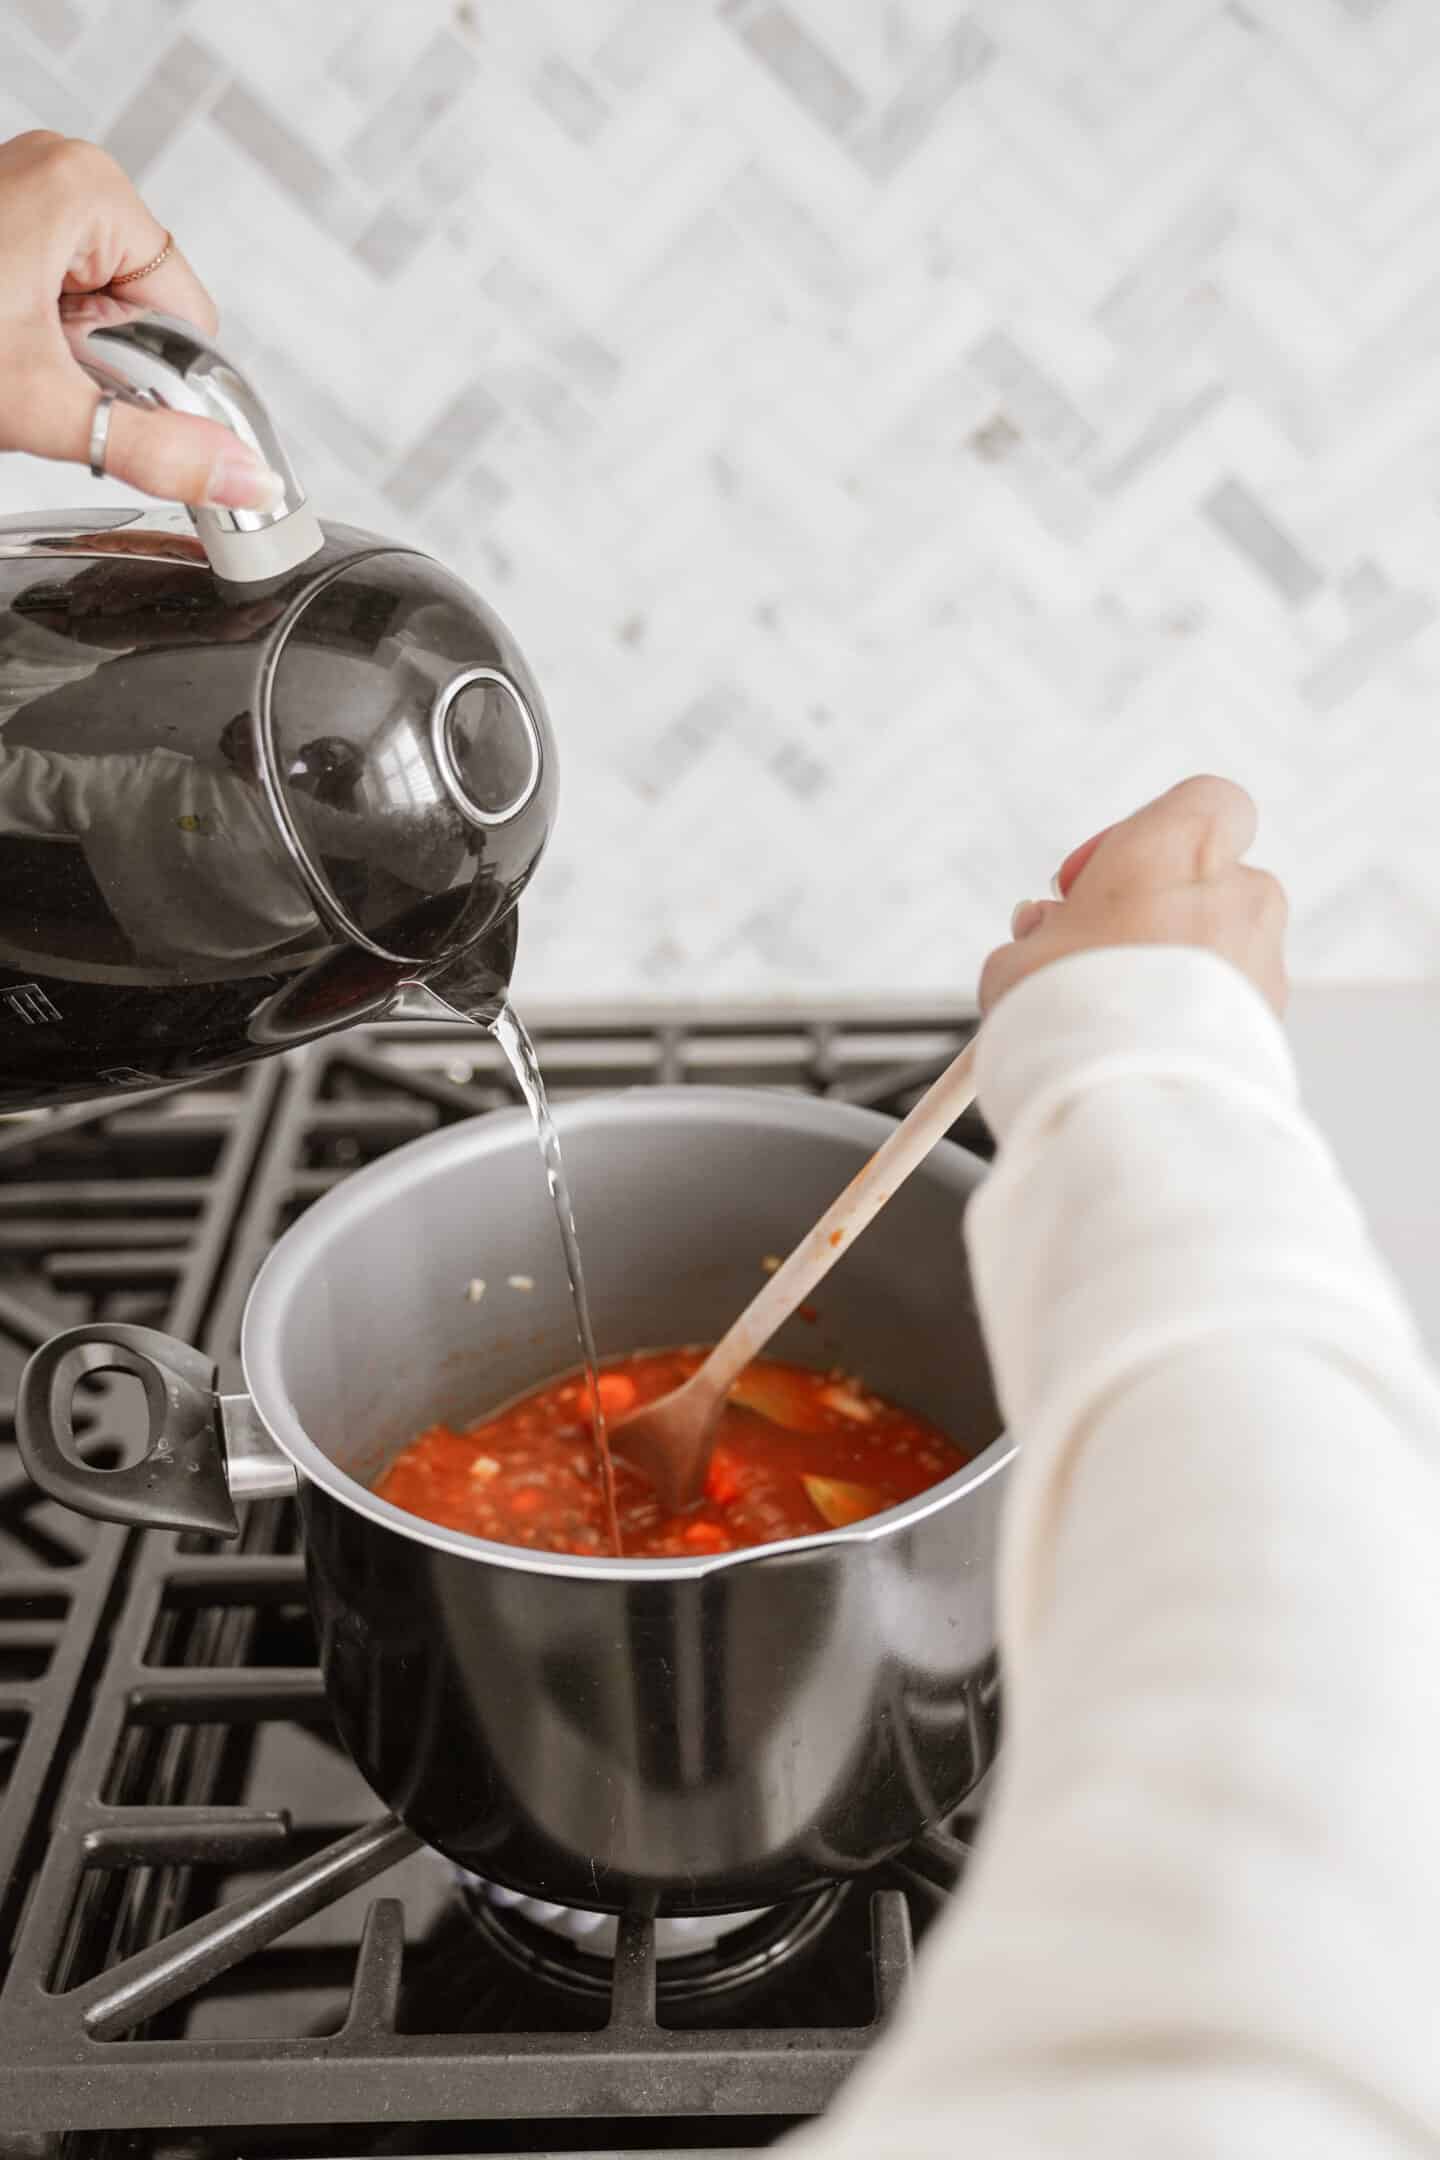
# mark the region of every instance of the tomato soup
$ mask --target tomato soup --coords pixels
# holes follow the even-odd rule
[[[651,1483],[624,1461],[624,1430],[612,1434],[621,1550],[628,1557],[654,1558],[725,1552],[841,1527],[909,1499],[960,1469],[968,1457],[929,1422],[876,1396],[852,1378],[760,1358],[741,1376],[721,1413],[703,1496],[678,1514],[663,1508]],[[611,1551],[597,1448],[583,1375],[550,1383],[464,1431],[436,1425],[417,1436],[374,1484],[377,1495],[429,1521],[498,1542],[562,1553],[596,1555]],[[608,1365],[599,1376],[602,1407],[613,1420],[680,1385],[704,1360],[702,1348],[635,1355]]]

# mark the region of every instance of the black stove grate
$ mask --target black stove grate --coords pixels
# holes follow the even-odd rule
[[[13,1450],[13,1386],[25,1354],[58,1327],[101,1316],[166,1327],[209,1349],[233,1386],[240,1314],[251,1279],[275,1236],[317,1195],[362,1163],[443,1123],[511,1103],[509,1076],[488,1040],[457,1028],[417,1025],[334,1039],[220,1084],[116,1110],[0,1125],[0,2153],[109,2160],[219,2160],[222,2156],[750,2149],[825,2105],[895,2002],[920,1935],[964,1864],[963,1825],[935,1834],[842,1899],[817,1948],[747,1987],[680,2009],[657,2001],[654,1932],[645,1920],[623,1922],[609,1999],[530,1980],[488,1946],[463,1911],[449,1870],[376,1807],[332,1736],[310,1640],[293,1511],[286,1502],[251,1507],[240,1544],[82,1523],[28,1488]],[[536,1028],[552,1096],[654,1082],[780,1085],[904,1112],[973,1026],[949,1016],[801,1024],[787,1017],[565,1020]],[[130,1382],[96,1378],[76,1425],[93,1460],[118,1462],[144,1438]],[[983,1125],[969,1117],[955,1135],[988,1153]]]

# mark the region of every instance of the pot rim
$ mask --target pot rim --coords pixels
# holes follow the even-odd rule
[[[334,1462],[306,1433],[282,1385],[275,1349],[279,1319],[296,1285],[348,1215],[362,1217],[390,1193],[413,1182],[418,1156],[469,1164],[506,1149],[517,1129],[531,1130],[528,1110],[490,1111],[411,1141],[351,1175],[317,1201],[279,1239],[259,1270],[246,1301],[241,1326],[241,1359],[247,1393],[264,1428],[301,1478],[377,1526],[435,1550],[523,1573],[604,1581],[691,1579],[769,1558],[882,1541],[967,1497],[1004,1471],[1019,1450],[1004,1430],[951,1477],[889,1510],[843,1527],[727,1553],[657,1558],[587,1557],[512,1546],[432,1523],[381,1498]],[[560,1103],[552,1113],[561,1138],[589,1127],[633,1123],[638,1112],[704,1124],[743,1105],[748,1121],[849,1135],[873,1151],[893,1128],[894,1120],[861,1106],[759,1088],[643,1085]],[[954,1186],[961,1206],[984,1174],[985,1165],[957,1144],[941,1141],[917,1176],[935,1173]]]

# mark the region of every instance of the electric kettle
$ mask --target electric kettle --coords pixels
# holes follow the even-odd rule
[[[556,757],[542,698],[514,641],[487,604],[415,548],[315,518],[254,389],[192,326],[104,299],[88,301],[66,324],[73,352],[95,381],[131,400],[200,414],[226,423],[284,480],[272,511],[132,509],[0,518],[0,1112],[189,1081],[351,1023],[392,1014],[414,984],[472,1018],[499,1010],[514,962],[517,903],[545,847],[556,804]]]

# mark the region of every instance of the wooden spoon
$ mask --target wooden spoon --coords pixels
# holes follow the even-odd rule
[[[820,1282],[973,1100],[975,1042],[973,1038],[885,1141],[739,1316],[694,1374],[678,1388],[624,1416],[609,1428],[615,1450],[653,1482],[664,1503],[673,1509],[690,1504],[701,1491],[716,1422],[727,1393],[750,1362]]]

